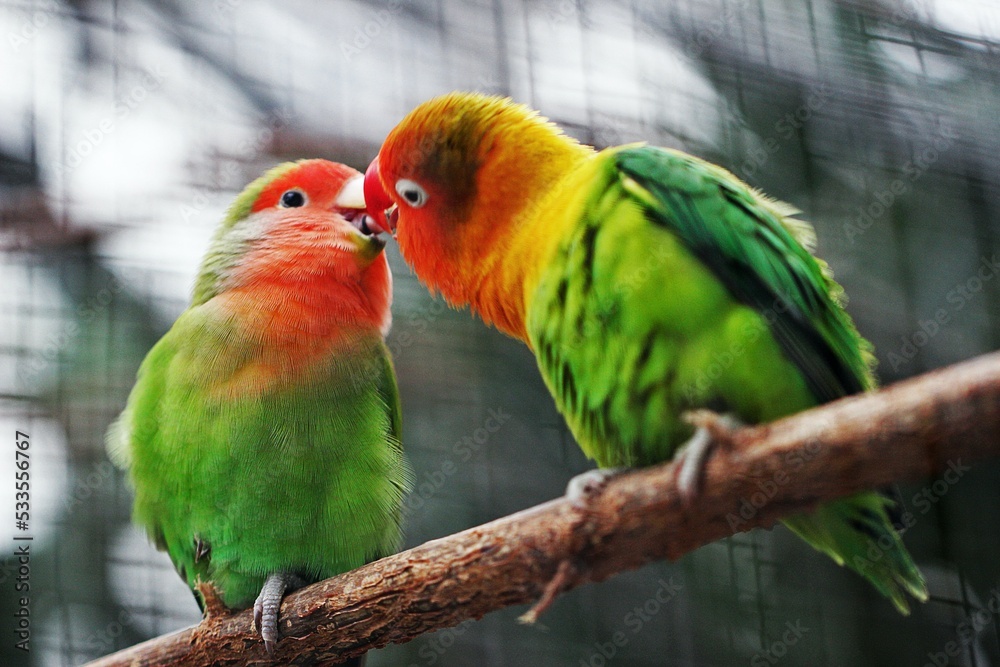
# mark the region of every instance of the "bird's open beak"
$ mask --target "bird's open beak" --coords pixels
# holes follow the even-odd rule
[[[347,181],[335,200],[334,205],[339,209],[348,209],[351,214],[345,215],[351,223],[355,225],[361,232],[367,235],[376,235],[387,231],[384,224],[380,224],[380,220],[385,220],[384,212],[377,216],[366,215],[367,209],[365,197],[365,177],[359,175]]]
[[[396,229],[397,215],[397,210],[383,186],[380,174],[378,156],[371,163],[365,173],[363,188],[363,197],[367,204],[367,213],[370,218],[374,219],[379,226],[394,235]]]

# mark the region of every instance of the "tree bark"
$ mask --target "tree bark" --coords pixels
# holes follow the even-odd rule
[[[723,444],[708,461],[699,498],[688,507],[680,501],[670,463],[635,471],[613,478],[583,510],[562,498],[421,546],[313,585],[286,597],[280,612],[280,639],[273,664],[312,665],[339,661],[391,643],[401,643],[511,605],[536,602],[558,571],[558,592],[663,558],[676,559],[700,546],[739,531],[770,525],[783,516],[810,510],[818,504],[861,491],[926,477],[953,466],[1000,455],[1000,352],[914,378],[871,394],[851,397],[769,424],[723,433]],[[254,629],[250,611],[217,615],[192,628],[165,635],[90,663],[90,667],[271,664]]]

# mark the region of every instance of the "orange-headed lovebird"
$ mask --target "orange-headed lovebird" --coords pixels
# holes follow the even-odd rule
[[[702,461],[710,438],[689,418],[709,410],[745,424],[765,422],[874,387],[871,349],[842,307],[842,291],[823,262],[810,253],[813,237],[810,225],[791,217],[796,211],[757,192],[724,169],[679,151],[635,144],[597,151],[574,140],[533,110],[504,98],[455,92],[420,104],[392,129],[366,174],[365,197],[378,226],[394,228],[404,258],[424,283],[454,305],[468,305],[487,322],[530,345],[546,383],[584,452],[604,468],[647,465],[681,456],[686,463]],[[889,519],[890,500],[873,491],[823,505],[814,511],[785,518],[784,523],[812,546],[863,575],[903,613],[909,610],[906,592],[921,601],[927,598],[925,583]],[[692,475],[681,472],[682,491],[692,496]]]

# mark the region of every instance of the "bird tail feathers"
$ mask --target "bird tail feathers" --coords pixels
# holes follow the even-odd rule
[[[828,555],[836,562],[853,570],[871,582],[878,591],[890,600],[902,614],[907,615],[911,611],[906,593],[922,603],[928,599],[926,583],[889,519],[889,511],[894,505],[892,500],[876,492],[868,492],[823,505],[813,512],[785,518],[784,522],[790,529],[818,550]]]

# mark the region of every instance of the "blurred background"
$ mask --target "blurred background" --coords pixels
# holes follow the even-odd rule
[[[423,99],[457,88],[508,94],[539,109],[583,141],[602,146],[640,140],[680,148],[720,163],[753,185],[802,209],[818,230],[819,248],[850,295],[849,310],[877,348],[883,384],[1000,348],[1000,14],[996,0],[547,0],[267,2],[250,0],[98,2],[0,0],[0,438],[0,508],[14,508],[12,437],[17,430],[31,434],[31,653],[14,650],[14,520],[0,525],[0,665],[71,666],[200,620],[196,604],[170,564],[129,521],[131,491],[104,454],[103,432],[123,405],[140,359],[186,305],[198,262],[228,203],[244,185],[277,161],[325,156],[363,169],[394,122]],[[738,535],[671,563],[656,564],[562,596],[535,628],[514,622],[522,607],[371,654],[369,666],[392,665],[914,665],[999,665],[1000,651],[1000,464],[983,464],[951,481],[929,480],[899,489],[916,522],[904,538],[927,577],[932,599],[905,619],[861,580],[795,539],[783,528]],[[420,484],[407,505],[406,546],[449,534],[558,496],[571,476],[588,467],[563,425],[526,349],[428,296],[389,245],[396,277],[392,340],[404,405],[405,444]],[[439,484],[435,475],[449,459],[459,471]]]

